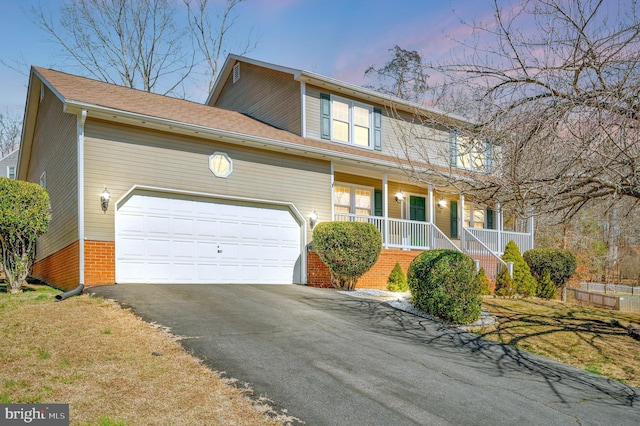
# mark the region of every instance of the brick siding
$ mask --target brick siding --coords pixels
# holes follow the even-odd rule
[[[388,278],[397,261],[399,262],[403,271],[406,275],[411,261],[423,251],[413,250],[383,249],[376,263],[373,267],[358,280],[356,288],[386,289]],[[328,269],[315,252],[309,251],[307,257],[307,285],[317,287],[332,287],[330,279],[330,274]]]
[[[77,241],[47,257],[35,263],[31,275],[36,278],[48,284],[63,290],[71,290],[79,285],[79,242]],[[85,287],[107,284],[115,284],[115,246],[113,242],[99,241],[89,241],[85,242]]]
[[[48,284],[63,290],[71,290],[78,286],[79,282],[79,241],[75,242],[39,261],[34,264],[31,276],[40,280]]]
[[[85,286],[90,286],[110,284],[115,284],[115,243],[107,241],[85,241]]]

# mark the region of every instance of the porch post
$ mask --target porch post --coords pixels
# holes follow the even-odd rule
[[[428,187],[429,219],[430,224],[431,222],[431,226],[429,229],[430,238],[429,239],[429,246],[432,250],[434,247],[434,235],[435,217],[434,202],[433,185],[429,183]]]
[[[459,212],[458,213],[459,220],[458,227],[461,245],[463,248],[463,252],[465,247],[464,238],[464,213],[465,209],[464,208],[464,195],[462,192],[460,195]]]
[[[530,209],[529,225],[530,243],[530,249],[534,248],[534,223],[533,206],[531,206]]]
[[[383,183],[382,198],[384,222],[383,239],[383,245],[385,249],[388,249],[388,230],[389,232],[388,225],[388,178],[387,174],[383,174]]]
[[[496,205],[495,213],[496,215],[496,219],[497,241],[497,250],[500,254],[501,253],[503,252],[502,247],[502,231],[503,233],[502,224],[502,215],[501,206],[499,202]]]

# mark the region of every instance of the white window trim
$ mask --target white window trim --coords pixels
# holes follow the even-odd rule
[[[376,188],[362,185],[352,184],[341,182],[335,182],[333,187],[335,190],[335,186],[345,187],[350,189],[350,214],[356,214],[355,195],[355,190],[357,189],[366,190],[370,191],[370,216],[374,216],[375,202],[374,196]],[[332,191],[332,204],[334,204],[335,209],[335,191]]]
[[[331,141],[348,145],[372,150],[374,149],[373,136],[374,128],[373,124],[374,116],[374,110],[373,106],[346,98],[330,94],[330,129]],[[345,141],[334,139],[334,112],[333,103],[335,100],[349,104],[349,115],[348,119],[349,129],[349,135],[350,141],[345,142]],[[354,126],[353,107],[356,106],[369,110],[369,140],[367,146],[359,145],[354,143]]]
[[[7,166],[7,177],[14,179],[16,178],[16,166]]]
[[[456,149],[456,167],[460,169],[473,171],[478,172],[486,172],[487,165],[486,164],[486,158],[487,154],[484,149],[484,142],[481,140],[477,142],[474,141],[471,151],[463,155],[468,157],[469,166],[465,166],[462,159],[463,154],[461,154],[459,149],[462,136],[457,133],[455,137]],[[474,165],[479,156],[482,167],[474,167]],[[476,149],[478,142],[481,146],[480,151]]]
[[[46,189],[47,185],[46,178],[46,171],[45,171],[41,174],[39,182],[42,187]]]

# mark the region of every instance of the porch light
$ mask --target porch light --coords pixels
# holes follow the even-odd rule
[[[438,201],[438,206],[442,209],[446,207],[447,205],[446,200],[443,198]]]
[[[397,192],[395,196],[395,201],[399,203],[403,202],[404,200],[404,194],[401,192]]]
[[[310,218],[310,225],[312,229],[314,228],[318,220],[318,216],[315,210],[311,213]]]
[[[100,201],[101,199],[101,207],[104,213],[107,211],[110,198],[110,193],[106,187],[105,188],[101,194]]]

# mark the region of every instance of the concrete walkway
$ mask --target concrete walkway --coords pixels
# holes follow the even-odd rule
[[[351,297],[332,290],[290,285],[117,285],[89,289],[94,294],[117,300],[147,321],[167,326],[175,334],[183,336],[182,344],[211,367],[250,385],[256,394],[270,399],[275,406],[311,425],[610,425],[640,425],[640,391],[578,369],[483,339],[475,335],[390,307],[382,301]]]

